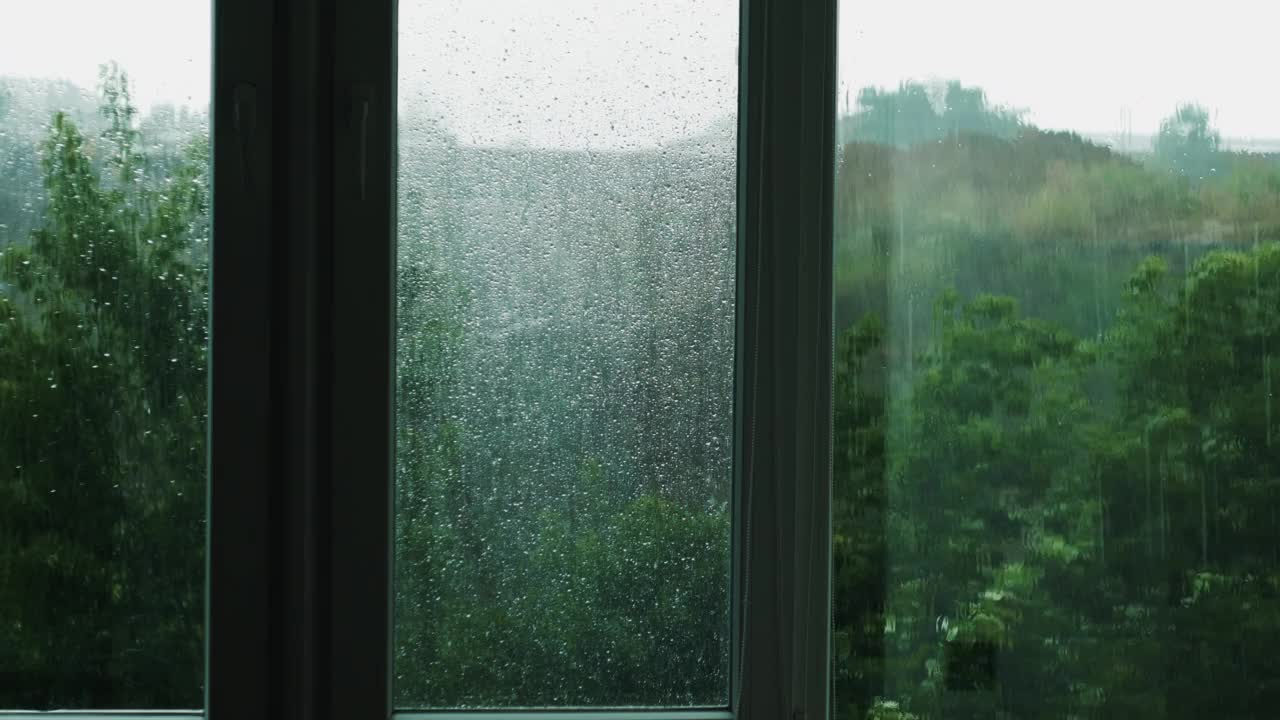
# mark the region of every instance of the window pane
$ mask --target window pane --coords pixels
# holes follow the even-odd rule
[[[1079,0],[1048,15],[1016,2],[972,0],[962,3],[844,4],[841,22],[835,301],[837,319],[834,706],[842,718],[1184,718],[1273,716],[1280,698],[1280,404],[1274,392],[1280,371],[1280,103],[1274,93],[1271,25],[1247,0],[1223,0],[1207,12],[1168,2]]]
[[[406,708],[624,706],[723,706],[728,696],[731,449],[736,279],[736,135],[738,6],[734,0],[647,0],[629,3],[422,0],[401,2],[396,514],[395,703]]]
[[[121,708],[200,708],[203,704],[203,602],[207,321],[210,23],[208,2],[127,0],[110,3],[77,0],[70,2],[6,2],[0,9],[0,709]]]

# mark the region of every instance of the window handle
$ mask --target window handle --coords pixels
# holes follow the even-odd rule
[[[359,186],[359,196],[362,201],[366,199],[367,191],[368,147],[368,134],[371,109],[372,88],[368,85],[355,85],[352,90],[353,101],[351,123],[357,135],[357,178]]]
[[[242,186],[247,190],[252,190],[251,165],[249,159],[252,141],[256,124],[256,90],[253,85],[246,83],[240,83],[235,88],[233,96],[233,129],[237,133]]]

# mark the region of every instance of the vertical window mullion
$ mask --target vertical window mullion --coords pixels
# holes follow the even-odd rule
[[[237,0],[214,2],[213,164],[214,168],[210,414],[206,631],[206,712],[210,718],[268,719],[275,652],[269,589],[273,571],[271,515],[273,504],[273,420],[277,398],[271,382],[272,302],[273,113],[272,4]]]
[[[330,651],[332,655],[330,709],[333,718],[378,718],[390,715],[391,488],[394,309],[394,175],[396,6],[394,0],[335,2],[332,100],[334,147],[331,340],[333,384],[331,438],[332,486]]]
[[[329,311],[332,304],[331,224],[328,217],[333,177],[332,119],[329,111],[332,55],[331,3],[326,0],[279,0],[277,16],[280,27],[275,55],[288,82],[282,82],[276,123],[280,130],[277,161],[289,171],[279,178],[277,249],[277,293],[285,323],[275,342],[280,351],[275,367],[276,388],[282,397],[279,446],[281,461],[278,524],[281,529],[279,593],[275,608],[281,629],[280,682],[283,717],[290,720],[318,720],[324,717],[329,689],[328,581],[331,513],[329,449],[331,445]]]
[[[802,717],[808,720],[827,717],[830,508],[831,226],[835,2],[791,3],[751,1],[746,41],[745,209],[745,302],[743,466],[740,473],[739,566],[737,589],[743,648],[738,714],[743,718]]]

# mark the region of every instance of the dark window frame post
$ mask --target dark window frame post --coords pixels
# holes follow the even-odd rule
[[[212,99],[213,231],[210,338],[209,437],[205,615],[206,649],[205,713],[212,719],[265,720],[270,716],[275,648],[270,590],[276,570],[271,517],[277,505],[273,480],[275,460],[273,423],[279,402],[272,380],[273,345],[277,304],[272,296],[274,175],[273,148],[275,72],[271,49],[277,31],[271,3],[222,0],[213,3],[214,50]]]

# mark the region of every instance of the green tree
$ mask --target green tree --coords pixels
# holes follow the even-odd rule
[[[836,342],[833,431],[835,452],[833,456],[833,642],[834,703],[842,717],[863,718],[869,711],[869,703],[884,695],[884,646],[885,610],[883,593],[867,590],[883,588],[887,579],[886,554],[886,366],[884,352],[884,327],[877,314],[868,313],[854,326],[844,331]],[[883,708],[881,717],[895,717]]]
[[[1198,184],[1214,176],[1217,171],[1221,142],[1220,134],[1211,128],[1209,112],[1202,106],[1194,104],[1185,104],[1177,108],[1174,115],[1163,120],[1154,143],[1155,156],[1161,164]]]
[[[1012,298],[984,295],[965,303],[948,293],[938,302],[940,337],[935,348],[924,354],[912,382],[910,410],[897,411],[890,444],[898,448],[890,471],[888,532],[891,562],[887,613],[888,696],[907,701],[904,707],[929,717],[990,717],[999,709],[1019,717],[1031,713],[1066,715],[1077,707],[1077,692],[1061,677],[1047,685],[1043,669],[1055,664],[1056,649],[1022,639],[1048,634],[1067,639],[1074,618],[1057,607],[1059,595],[1088,573],[1097,550],[1097,499],[1079,432],[1094,422],[1083,384],[1084,370],[1094,362],[1091,350],[1054,324],[1021,316]],[[969,677],[974,652],[999,655],[1000,691],[953,694],[947,690],[995,689],[995,678]]]
[[[29,245],[4,248],[0,271],[0,454],[6,461],[0,469],[0,614],[7,619],[0,633],[0,672],[14,681],[0,683],[0,707],[199,707],[203,677],[202,605],[207,332],[208,142],[200,138],[154,182],[133,173],[112,173],[95,161],[91,144],[67,115],[55,114],[41,149],[47,206]],[[132,123],[127,79],[119,73],[103,76],[103,112],[120,118],[122,132]],[[110,169],[141,167],[147,163],[131,133],[104,139]]]
[[[873,87],[863,88],[857,95],[857,111],[842,118],[840,125],[840,142],[860,141],[906,148],[945,137],[963,134],[983,134],[1008,139],[1016,136],[1024,127],[1020,112],[990,104],[981,88],[963,86],[959,81],[950,81],[944,84],[927,85],[917,82],[904,82],[895,90],[885,90]]]

